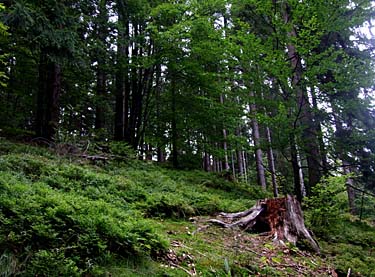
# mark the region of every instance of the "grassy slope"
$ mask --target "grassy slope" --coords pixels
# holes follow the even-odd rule
[[[91,276],[183,276],[196,273],[205,276],[245,276],[259,274],[263,276],[329,276],[334,266],[344,273],[350,267],[357,275],[370,276],[375,270],[375,231],[366,224],[354,223],[347,219],[327,233],[321,243],[328,257],[317,257],[293,247],[279,247],[272,244],[269,238],[232,230],[224,230],[205,224],[205,218],[219,211],[239,211],[253,205],[256,200],[267,196],[254,187],[231,183],[213,175],[200,172],[175,171],[136,161],[124,163],[114,162],[104,165],[93,165],[84,160],[58,157],[48,150],[1,140],[0,146],[0,271],[5,276],[18,273],[24,276],[79,276],[85,274]]]

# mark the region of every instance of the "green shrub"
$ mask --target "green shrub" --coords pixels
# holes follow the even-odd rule
[[[64,252],[59,249],[54,249],[53,251],[45,250],[41,250],[34,253],[28,262],[28,265],[22,275],[29,276],[70,276],[72,277],[77,276],[82,276],[83,271],[78,268],[75,261],[70,258],[65,257]]]
[[[335,176],[324,179],[319,183],[312,189],[312,195],[305,200],[304,204],[307,209],[306,218],[309,224],[312,228],[316,230],[318,229],[323,230],[332,225],[336,224],[343,212],[347,210],[347,205],[348,201],[345,186],[346,176]]]
[[[4,174],[0,180],[0,249],[7,249],[19,255],[19,260],[24,261],[29,256],[32,262],[24,264],[26,271],[39,269],[43,270],[42,265],[48,262],[55,265],[63,271],[73,273],[77,269],[82,270],[88,270],[87,263],[97,263],[109,253],[120,256],[139,255],[155,255],[166,248],[166,242],[158,235],[153,226],[152,222],[142,219],[139,213],[132,210],[125,210],[106,202],[101,199],[93,200],[73,192],[68,193],[55,190],[42,183],[23,183],[13,176],[9,181],[9,175]],[[58,248],[59,252],[51,251]]]
[[[0,171],[11,171],[24,174],[27,177],[34,180],[37,180],[46,168],[46,162],[43,157],[38,157],[27,154],[15,154],[9,155],[0,156]]]
[[[135,160],[136,158],[136,154],[134,150],[131,146],[124,142],[118,142],[114,141],[110,143],[110,149],[111,153],[117,157],[117,159],[126,160]]]
[[[144,211],[146,217],[151,217],[172,218],[187,218],[195,214],[196,212],[192,206],[186,203],[185,199],[179,197],[170,193],[166,193],[164,194],[159,194],[148,199],[145,204],[140,206]]]

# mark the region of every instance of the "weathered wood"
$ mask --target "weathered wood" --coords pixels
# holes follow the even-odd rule
[[[89,155],[84,154],[80,155],[80,157],[84,158],[93,162],[100,161],[101,161],[105,162],[109,160],[109,157],[97,155]]]
[[[296,245],[298,241],[304,241],[310,244],[311,248],[318,253],[320,253],[319,246],[305,226],[302,211],[300,204],[296,198],[289,195],[283,198],[267,199],[258,201],[253,207],[243,212],[229,214],[223,213],[219,214],[224,220],[214,219],[209,220],[209,222],[225,228],[232,228],[237,226],[245,230],[250,229],[261,233],[268,232],[269,235],[273,236],[273,240],[276,242],[281,243],[289,242]]]

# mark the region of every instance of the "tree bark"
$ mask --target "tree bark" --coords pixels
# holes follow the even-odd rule
[[[129,98],[130,90],[128,68],[129,51],[128,47],[129,33],[129,22],[126,15],[125,8],[122,1],[119,1],[118,22],[118,29],[117,52],[116,74],[115,79],[116,84],[115,91],[116,89],[115,119],[115,125],[114,136],[115,140],[123,140],[128,131]]]
[[[178,151],[177,140],[178,142],[177,135],[177,116],[176,97],[176,87],[175,82],[176,81],[172,80],[171,88],[172,100],[172,118],[171,123],[172,143],[172,163],[174,168],[177,168],[179,164],[178,163]]]
[[[96,92],[97,100],[95,116],[95,129],[101,129],[105,127],[104,115],[104,111],[103,107],[105,94],[106,90],[106,76],[104,70],[102,69],[102,65],[101,61],[98,61],[97,78],[97,87]]]
[[[224,157],[224,161],[223,166],[225,171],[229,171],[230,169],[228,155],[227,137],[227,131],[224,127],[222,131],[223,133],[223,143]],[[224,98],[223,94],[220,94],[220,102],[223,106],[224,102]]]
[[[354,181],[350,174],[353,172],[349,162],[348,161],[348,155],[345,150],[344,147],[337,147],[339,148],[335,150],[338,152],[338,158],[341,160],[342,164],[343,172],[345,175],[349,175],[349,176],[346,181],[347,188],[348,200],[349,212],[354,215],[357,213],[355,206],[355,192],[353,188]],[[337,113],[338,112],[335,105],[332,102],[332,105],[334,117],[336,129],[336,139],[340,139],[342,135],[346,134],[345,133],[344,130],[343,123],[340,119]],[[351,124],[348,124],[349,132],[351,131]]]
[[[268,167],[271,174],[271,180],[272,184],[273,192],[274,197],[278,197],[278,191],[276,175],[276,171],[275,162],[272,145],[272,141],[270,128],[267,125],[266,130],[266,134],[268,145],[267,157],[268,161]]]
[[[318,106],[317,97],[314,88],[312,88],[312,102],[314,111],[313,111],[315,122],[315,129],[317,130],[317,134],[319,146],[319,151],[321,156],[322,166],[321,164],[322,168],[323,175],[327,176],[328,174],[329,166],[327,158],[327,153],[326,146],[324,142],[324,140],[322,128],[322,119],[318,112]]]
[[[250,103],[250,112],[253,117],[251,121],[252,123],[252,131],[255,149],[256,166],[257,174],[257,179],[258,183],[264,191],[265,189],[266,191],[266,184],[265,171],[263,163],[263,153],[261,148],[260,135],[259,125],[257,120],[255,116],[256,116],[257,108],[255,103],[254,94],[253,92],[250,92],[250,95],[252,103]]]
[[[55,138],[56,131],[58,127],[60,116],[59,101],[61,93],[61,69],[59,65],[49,60],[46,53],[43,49],[40,58],[38,83],[39,81],[39,87],[37,97],[37,106],[35,127],[37,136],[53,141]]]
[[[105,69],[106,59],[106,48],[102,48],[97,50],[97,70],[96,75],[97,81],[96,92],[97,100],[95,112],[95,129],[100,129],[105,128],[105,109],[104,109],[106,90],[106,73]],[[108,21],[108,13],[106,7],[106,0],[98,2],[99,11],[97,27],[97,38],[102,44],[106,46],[106,39],[108,35],[107,26],[106,22]]]
[[[290,150],[291,160],[293,172],[294,188],[294,192],[299,202],[300,201],[301,202],[303,198],[302,187],[303,187],[302,183],[303,181],[302,177],[300,174],[300,169],[298,155],[294,134],[290,134]]]
[[[237,150],[237,160],[238,174],[239,178],[242,178],[244,174],[244,170],[243,155],[243,151],[241,150]]]

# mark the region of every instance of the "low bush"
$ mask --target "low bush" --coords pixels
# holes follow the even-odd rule
[[[16,268],[28,272],[39,269],[43,274],[48,275],[48,269],[43,269],[43,264],[49,264],[56,265],[64,276],[72,276],[73,272],[90,271],[90,265],[98,264],[108,253],[121,256],[136,255],[154,255],[165,250],[167,244],[155,230],[151,221],[143,220],[136,211],[121,209],[102,200],[93,200],[73,192],[67,193],[53,189],[45,184],[38,182],[31,183],[0,172],[0,251],[8,251],[19,256],[17,258],[22,265]]]
[[[304,201],[304,205],[307,210],[305,214],[308,224],[315,232],[322,233],[329,229],[329,227],[336,224],[340,220],[340,216],[344,214],[347,210],[348,201],[345,186],[346,176],[335,176],[324,179],[312,189],[312,195]]]
[[[305,201],[306,210],[305,214],[309,228],[313,230],[318,237],[323,250],[334,265],[339,276],[345,276],[350,268],[353,276],[371,276],[375,271],[375,253],[374,249],[375,243],[375,230],[373,226],[361,221],[357,218],[348,214],[348,201],[345,186],[345,182],[346,176],[338,176],[325,179],[314,188],[312,196]]]

